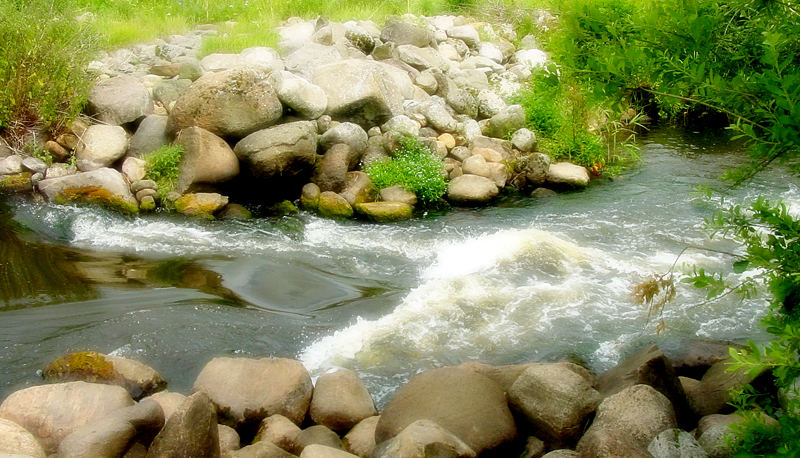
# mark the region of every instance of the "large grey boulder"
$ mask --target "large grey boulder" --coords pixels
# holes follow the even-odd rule
[[[157,115],[153,114],[146,117],[142,120],[133,136],[131,137],[128,152],[128,156],[140,157],[144,154],[157,150],[170,142],[170,137],[167,133],[167,127],[168,117],[163,115]]]
[[[463,41],[468,46],[475,49],[480,42],[479,34],[475,27],[468,24],[466,25],[462,25],[450,27],[446,31],[447,36],[454,39]]]
[[[33,435],[27,430],[15,422],[6,419],[0,418],[0,456],[13,455],[19,455],[37,458],[45,458],[46,454],[43,448]]]
[[[409,77],[401,75],[389,69],[390,66],[367,60],[357,59],[346,59],[319,66],[315,69],[312,82],[324,90],[328,98],[327,114],[337,120],[349,120],[364,126],[379,125],[396,115],[403,114],[403,86],[407,83],[409,87],[413,86]]]
[[[122,75],[101,81],[95,84],[88,97],[89,110],[101,122],[112,125],[119,125],[135,121],[153,112],[153,101],[148,90],[137,78],[127,75]]]
[[[320,44],[309,42],[287,55],[284,61],[286,70],[310,80],[313,78],[318,68],[327,64],[335,63],[341,61],[343,57],[336,47],[326,46]]]
[[[31,432],[49,454],[56,451],[59,443],[68,435],[79,428],[100,418],[115,410],[135,404],[125,388],[117,386],[79,382],[35,386],[17,391],[8,396],[0,406],[0,417],[14,422]]]
[[[154,439],[148,450],[147,457],[220,457],[219,433],[215,408],[208,396],[201,392],[190,395],[167,421],[163,428]]]
[[[418,107],[420,113],[426,118],[428,124],[439,132],[456,133],[458,129],[458,124],[451,114],[447,110],[446,106],[440,99],[438,100],[433,99],[422,103]]]
[[[394,437],[378,444],[375,448],[373,454],[373,458],[418,457],[433,457],[444,456],[454,458],[472,458],[477,456],[476,452],[464,441],[435,422],[427,419],[421,419],[413,422]]]
[[[311,398],[313,388],[309,374],[300,362],[294,360],[273,358],[252,359],[216,357],[206,365],[198,376],[192,390],[207,393],[217,408],[222,423],[234,427],[247,423],[259,423],[263,418],[277,413],[283,415],[298,424],[301,423],[306,414]]]
[[[375,440],[375,431],[379,420],[379,416],[372,416],[361,421],[350,430],[342,439],[342,445],[347,451],[362,458],[372,458],[374,449],[376,445]]]
[[[524,127],[525,123],[525,113],[522,105],[510,105],[495,115],[489,118],[483,130],[484,135],[497,138],[503,138],[519,129]]]
[[[113,125],[105,125],[97,124],[89,127],[82,136],[75,151],[78,169],[82,171],[88,171],[109,166],[125,155],[128,147],[128,138],[125,129],[119,126]]]
[[[268,73],[279,72],[284,70],[284,64],[278,52],[270,47],[255,46],[242,50],[239,54],[243,64],[248,67]]]
[[[467,369],[455,367],[447,367],[423,372],[413,377],[404,387],[400,389],[381,414],[375,435],[376,443],[380,443],[397,435],[413,422],[424,419],[433,421],[462,440],[478,454],[495,450],[516,437],[516,427],[503,391],[497,384],[485,377]]]
[[[588,170],[584,167],[566,162],[557,162],[550,165],[548,173],[547,182],[555,186],[579,188],[586,187],[590,180]]]
[[[175,191],[181,193],[186,191],[195,183],[220,183],[235,177],[239,174],[239,161],[236,154],[223,139],[200,127],[190,127],[180,131],[177,135],[174,143],[183,147],[184,152],[179,167],[179,175]]]
[[[389,19],[382,29],[380,39],[384,42],[392,42],[398,45],[411,45],[419,47],[424,47],[429,45],[433,40],[434,36],[431,30],[423,26],[407,21],[395,19]]]
[[[488,203],[499,194],[499,190],[494,181],[488,178],[476,175],[465,174],[452,179],[448,186],[447,197],[449,201],[457,205],[483,205]]]
[[[315,122],[309,121],[297,121],[268,128],[254,133],[239,141],[234,148],[234,152],[240,160],[244,161],[255,176],[265,178],[283,176],[293,177],[310,174],[316,159],[317,143],[317,127]]]
[[[195,126],[201,127],[221,137],[243,138],[252,133],[274,124],[282,116],[283,108],[274,90],[264,74],[248,68],[238,68],[231,70],[206,74],[191,85],[178,99],[169,116],[168,131],[173,134],[185,128]]]
[[[672,406],[666,397],[648,385],[639,384],[625,389],[607,398],[598,406],[596,416],[591,426],[581,438],[576,449],[581,454],[602,457],[620,456],[633,457],[650,457],[647,447],[657,435],[666,429],[676,428],[677,424]]]
[[[441,57],[437,51],[429,47],[419,47],[412,45],[401,45],[397,47],[397,53],[399,60],[419,70],[436,69],[443,71],[447,69],[449,65],[447,61]]]
[[[122,174],[114,169],[108,168],[101,168],[93,171],[42,180],[37,185],[40,191],[52,202],[65,203],[78,201],[104,205],[123,211],[135,213],[138,209],[138,204]]]
[[[564,364],[541,364],[533,365],[527,369],[518,377],[509,390],[510,404],[518,410],[536,428],[537,434],[542,434],[542,438],[557,443],[569,443],[577,439],[582,432],[585,419],[596,409],[601,400],[600,393],[593,388],[593,381],[579,368],[573,368],[571,363]]]
[[[308,119],[315,119],[324,114],[327,107],[327,95],[320,87],[313,84],[305,78],[298,76],[286,71],[275,72],[270,75],[270,81],[277,93],[278,97],[285,106],[290,108],[301,117]]]

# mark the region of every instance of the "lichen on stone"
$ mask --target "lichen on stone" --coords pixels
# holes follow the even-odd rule
[[[113,364],[105,358],[102,354],[92,351],[84,352],[72,353],[61,357],[48,364],[43,373],[44,378],[49,382],[81,381],[90,382],[117,382],[121,378],[114,368]]]
[[[138,206],[123,199],[100,187],[93,186],[66,189],[56,197],[56,203],[63,204],[77,202],[82,202],[99,205],[126,213],[133,214],[138,213]]]

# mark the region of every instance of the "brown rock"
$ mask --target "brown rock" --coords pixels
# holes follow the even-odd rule
[[[423,419],[413,422],[396,436],[376,446],[373,458],[392,458],[396,457],[413,458],[439,457],[466,458],[476,457],[478,455],[465,442],[433,421]]]
[[[220,452],[223,454],[227,452],[237,450],[241,448],[241,443],[239,434],[232,428],[228,426],[218,424],[218,432],[220,444]]]
[[[309,412],[312,419],[316,424],[323,425],[335,431],[343,431],[348,430],[365,418],[377,415],[377,411],[370,394],[356,373],[347,369],[341,369],[335,372],[323,374],[319,377],[315,386]]]
[[[188,216],[194,216],[209,219],[213,219],[216,212],[220,210],[228,204],[228,197],[215,193],[191,193],[185,194],[173,202],[177,211]]]
[[[725,359],[712,365],[704,375],[699,384],[692,386],[690,391],[687,391],[687,398],[693,412],[699,416],[704,416],[729,411],[733,408],[728,404],[731,400],[730,393],[731,389],[741,389],[747,384],[753,382],[756,377],[751,377],[745,370],[729,371],[729,361]]]
[[[678,375],[698,379],[702,378],[705,372],[714,364],[718,362],[729,358],[729,352],[730,348],[742,348],[742,346],[732,342],[695,338],[694,339],[682,339],[677,348],[665,353],[672,365]]]
[[[296,456],[284,450],[269,442],[261,441],[234,451],[229,452],[224,456],[227,458],[296,458]]]
[[[318,164],[316,172],[313,180],[319,187],[321,191],[341,192],[344,188],[348,170],[348,158],[350,154],[350,147],[344,144],[336,144],[327,151]]]
[[[190,127],[179,131],[174,143],[183,147],[184,153],[179,168],[178,182],[174,191],[182,193],[189,189],[194,183],[220,183],[235,177],[239,174],[239,162],[237,156],[230,147],[223,139],[200,127]]]
[[[306,458],[355,458],[355,456],[343,450],[338,449],[319,444],[311,444],[303,450],[299,457]]]
[[[361,421],[350,430],[342,439],[342,444],[347,451],[362,458],[371,458],[376,445],[375,440],[375,432],[380,416],[372,416]]]
[[[216,357],[206,365],[198,376],[193,387],[194,392],[201,391],[207,393],[217,407],[222,423],[235,427],[247,423],[259,423],[263,418],[277,413],[285,416],[297,424],[301,423],[305,416],[310,402],[313,387],[309,374],[299,361],[286,359],[270,358],[257,359]]]
[[[325,191],[320,194],[318,209],[319,214],[325,217],[332,218],[340,218],[345,219],[353,217],[353,210],[348,201],[338,194],[331,191]]]
[[[516,434],[516,427],[508,407],[504,393],[500,387],[489,379],[466,369],[455,367],[447,367],[423,372],[413,377],[405,387],[401,388],[382,413],[377,427],[375,439],[379,443],[389,439],[400,433],[404,428],[417,420],[426,419],[433,421],[462,440],[478,454],[494,450],[515,438]]]
[[[149,396],[141,401],[151,400],[157,402],[161,408],[163,412],[165,420],[168,420],[172,415],[184,401],[187,397],[181,393],[162,391]]]
[[[547,449],[545,443],[541,440],[535,437],[531,436],[526,440],[526,444],[525,449],[519,458],[538,458],[542,457]]]
[[[254,441],[264,441],[272,443],[281,448],[288,451],[292,451],[301,449],[300,445],[297,438],[302,430],[292,421],[280,414],[275,414],[263,419],[256,435]]]
[[[62,440],[58,448],[58,455],[65,457],[82,457],[121,456],[136,435],[136,429],[130,422],[112,415],[86,425],[71,433]]]
[[[58,143],[53,141],[47,141],[44,146],[45,151],[51,154],[52,157],[57,161],[61,161],[65,159],[70,154],[68,150]]]
[[[319,187],[313,183],[308,183],[303,186],[301,193],[301,197],[300,201],[303,208],[310,210],[316,210],[319,204],[319,199],[321,191]]]
[[[299,449],[292,450],[295,454],[299,454],[309,446],[315,444],[333,448],[335,449],[344,450],[339,436],[333,431],[327,427],[322,425],[315,425],[302,430],[297,437],[297,442]]]
[[[372,181],[366,173],[359,171],[351,171],[346,174],[344,189],[340,194],[352,207],[367,202],[373,202],[377,197],[378,193]]]
[[[172,416],[167,421],[163,429],[155,438],[148,451],[147,457],[220,457],[219,431],[217,424],[217,414],[213,404],[207,395],[201,392],[189,396]]]
[[[11,455],[21,455],[36,458],[45,458],[46,454],[43,448],[32,434],[23,427],[12,421],[0,418],[0,456]]]

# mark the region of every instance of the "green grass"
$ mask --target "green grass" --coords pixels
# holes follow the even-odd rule
[[[406,189],[416,194],[421,203],[425,205],[431,205],[440,199],[447,190],[447,182],[443,172],[443,161],[416,139],[410,137],[403,140],[400,147],[393,157],[367,164],[364,169],[378,188],[382,189],[396,185],[401,185]]]
[[[278,35],[274,28],[268,23],[256,22],[247,21],[249,22],[238,22],[231,24],[224,24],[219,27],[219,34],[206,37],[203,41],[200,51],[200,55],[203,56],[215,53],[237,53],[247,48],[258,46],[263,46],[275,48],[278,42]]]
[[[146,163],[146,179],[151,179],[157,183],[159,195],[163,201],[167,194],[174,190],[179,176],[179,165],[182,159],[184,151],[182,146],[178,145],[165,145],[159,149],[142,156]]]

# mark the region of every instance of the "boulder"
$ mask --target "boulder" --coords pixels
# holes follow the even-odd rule
[[[75,152],[78,169],[82,171],[90,171],[109,166],[119,159],[124,156],[128,148],[128,140],[126,131],[121,126],[101,125],[91,125],[82,136]]]
[[[45,173],[45,178],[57,178],[65,176],[72,175],[78,173],[77,168],[73,165],[66,164],[62,163],[58,163],[51,165]]]
[[[323,374],[319,377],[315,385],[309,411],[311,418],[316,424],[326,426],[335,431],[346,431],[365,418],[378,415],[373,401],[368,391],[356,373],[347,369],[339,369],[337,372]]]
[[[253,216],[251,211],[242,205],[234,203],[230,203],[226,205],[218,215],[219,218],[225,220],[250,220]]]
[[[180,193],[187,191],[193,185],[197,183],[220,183],[235,177],[239,174],[239,161],[236,154],[223,139],[201,127],[190,127],[182,130],[176,136],[174,143],[183,147],[183,155],[179,167],[178,181],[174,190]]]
[[[412,218],[413,214],[413,207],[407,203],[397,202],[368,202],[357,205],[355,208],[358,213],[373,222],[382,223],[394,222],[407,220]]]
[[[511,365],[503,366],[493,366],[473,361],[464,363],[458,366],[465,369],[473,371],[490,379],[499,385],[504,391],[508,393],[512,385],[523,372],[528,368],[534,365],[534,363],[528,364]],[[558,364],[567,364],[567,368],[571,370],[578,370],[579,366],[567,363],[555,363]],[[582,373],[586,378],[591,379],[592,375],[585,369]]]
[[[477,101],[479,114],[478,114],[481,119],[488,119],[502,112],[507,106],[504,100],[495,92],[491,90],[481,90],[477,96]]]
[[[345,450],[362,458],[372,458],[374,449],[376,445],[375,440],[375,431],[379,420],[379,416],[372,416],[361,421],[352,428],[342,439],[342,443]]]
[[[742,348],[742,345],[727,341],[721,341],[699,338],[686,338],[680,340],[676,348],[663,348],[677,375],[700,379],[707,370],[714,364],[720,361],[728,359],[730,355],[730,348]]]
[[[296,455],[290,453],[269,442],[261,441],[234,451],[228,452],[225,456],[228,458],[297,458]]]
[[[320,146],[326,150],[337,144],[344,144],[350,147],[351,155],[348,159],[348,166],[351,167],[355,166],[360,158],[366,150],[368,139],[367,132],[359,125],[349,122],[342,122],[328,130],[320,136],[319,141]]]
[[[407,74],[393,72],[390,66],[373,61],[357,59],[346,59],[319,66],[315,69],[312,82],[323,89],[328,98],[327,114],[338,120],[348,120],[364,126],[380,125],[392,117],[403,113],[404,85],[413,86]]]
[[[48,167],[46,163],[40,159],[35,157],[27,157],[22,160],[22,165],[23,171],[28,171],[32,173],[39,173],[44,174]]]
[[[17,391],[8,396],[0,406],[0,418],[12,421],[30,431],[39,441],[48,454],[54,453],[62,439],[79,428],[100,418],[117,409],[128,406],[134,403],[127,391],[121,387],[117,386],[79,382],[63,383],[31,387]]]
[[[575,451],[567,449],[560,449],[549,452],[542,456],[542,458],[574,458],[580,455]]]
[[[302,430],[301,430],[296,439],[299,449],[294,450],[294,454],[299,454],[307,447],[315,444],[333,448],[339,450],[343,450],[340,438],[336,433],[329,428],[323,425],[314,425]]]
[[[342,218],[347,219],[353,217],[353,210],[345,198],[331,191],[325,191],[320,194],[318,209],[319,214],[325,217],[332,218]]]
[[[140,157],[144,154],[157,150],[170,142],[170,138],[167,132],[167,127],[168,117],[166,116],[153,114],[146,117],[142,120],[133,136],[131,137],[128,152],[128,156]]]
[[[217,412],[209,397],[205,393],[199,392],[188,397],[167,421],[164,427],[154,439],[148,450],[147,457],[189,457],[193,456],[214,457],[220,457],[219,430],[217,424]]]
[[[429,47],[419,47],[412,45],[399,45],[396,49],[398,59],[420,71],[431,69],[435,69],[443,71],[448,68],[448,63],[437,51]]]
[[[530,69],[544,66],[547,61],[547,56],[544,51],[537,49],[518,50],[514,55],[514,60]]]
[[[296,112],[300,117],[308,119],[315,119],[320,117],[325,111],[327,107],[327,95],[320,87],[313,84],[305,78],[298,76],[286,71],[272,73],[270,76],[270,81],[277,93],[278,97],[283,104]]]
[[[462,25],[450,27],[446,31],[447,36],[454,39],[463,41],[466,45],[472,48],[477,48],[477,46],[480,42],[480,38],[477,29],[471,25],[467,24],[468,25]]]
[[[319,204],[319,199],[321,191],[319,187],[313,183],[308,183],[303,186],[301,191],[301,195],[300,202],[302,207],[309,210],[316,210]]]
[[[312,444],[305,448],[299,456],[303,458],[355,458],[355,456],[345,451],[319,444]]]
[[[435,94],[438,88],[438,84],[432,72],[428,70],[429,71],[423,71],[415,77],[414,83],[428,94],[431,95]]]
[[[544,455],[547,448],[545,443],[541,440],[531,435],[526,441],[525,448],[523,452],[520,456],[520,458],[539,458]]]
[[[495,44],[491,42],[481,42],[479,45],[478,55],[486,58],[490,59],[496,63],[502,64],[504,60],[504,56],[502,50]]]
[[[431,420],[464,441],[473,450],[479,454],[494,450],[514,439],[516,435],[516,426],[507,405],[505,394],[500,387],[489,379],[470,370],[456,367],[447,367],[425,371],[416,375],[404,387],[400,389],[382,413],[376,431],[376,443],[380,443],[397,435],[410,424],[421,419]]]
[[[198,376],[193,387],[194,392],[201,391],[207,393],[216,406],[223,424],[235,427],[247,423],[259,423],[263,418],[277,413],[283,415],[299,425],[307,413],[313,387],[308,373],[301,363],[294,360],[274,358],[253,359],[216,357],[206,365]]]
[[[275,414],[263,419],[259,426],[254,442],[263,441],[271,443],[287,451],[293,451],[302,449],[298,441],[298,437],[302,430],[292,421],[280,414]]]
[[[433,32],[427,28],[408,21],[393,19],[389,19],[382,29],[380,38],[382,42],[392,42],[397,45],[411,45],[419,47],[424,47],[429,45],[434,40]]]
[[[510,105],[495,115],[490,118],[486,124],[483,134],[490,137],[503,138],[519,129],[524,127],[525,123],[525,113],[522,105]]]
[[[729,442],[733,437],[733,431],[730,426],[744,420],[739,414],[730,414],[726,415],[718,414],[712,414],[701,418],[695,432],[695,436],[698,442],[708,455],[713,458],[727,458],[733,456],[733,450]]]
[[[487,204],[499,194],[499,190],[494,181],[488,178],[480,176],[468,174],[464,174],[451,180],[448,187],[447,196],[448,200],[453,203],[459,205],[480,205]]]
[[[466,90],[459,87],[449,76],[437,71],[433,73],[437,81],[437,95],[443,98],[447,104],[456,112],[467,116],[470,118],[474,118],[478,116],[478,104],[474,96]]]
[[[159,404],[166,420],[173,414],[186,398],[185,395],[175,392],[161,391],[141,400],[140,402],[144,402],[148,400],[151,400]]]
[[[377,191],[371,179],[366,173],[359,171],[351,171],[346,174],[344,190],[339,194],[353,207],[363,203],[372,202],[377,198]]]
[[[135,121],[153,112],[153,101],[148,90],[137,78],[127,75],[121,75],[97,82],[90,92],[88,98],[89,111],[102,123],[116,126]]]
[[[46,151],[57,161],[64,161],[69,155],[70,150],[73,150],[76,146],[77,148],[78,140],[76,136],[69,134],[63,134],[59,137],[64,137],[65,142],[68,141],[74,146],[70,148],[67,148],[60,143],[51,140],[45,141],[44,150]],[[71,140],[66,140],[68,138]]]
[[[446,132],[453,133],[458,130],[458,124],[442,102],[433,99],[422,103],[419,107],[419,111],[425,118],[428,124],[436,130],[440,132]]]
[[[729,404],[731,400],[730,391],[742,388],[753,381],[760,374],[749,374],[744,370],[729,371],[729,360],[725,359],[712,365],[697,384],[683,384],[688,402],[693,412],[698,416],[704,416],[719,413],[724,413],[732,409]]]
[[[42,180],[37,185],[39,189],[49,200],[57,203],[84,202],[102,205],[125,212],[134,213],[138,212],[138,203],[131,192],[128,184],[120,172],[110,168],[101,168],[93,171]]]
[[[706,458],[707,454],[705,451],[690,433],[679,429],[667,429],[658,434],[649,445],[647,450],[652,456],[662,458]]]
[[[37,458],[44,458],[47,456],[43,448],[33,435],[29,431],[12,421],[0,418],[0,456],[15,455],[19,455]]]
[[[216,73],[209,73],[194,82],[177,100],[174,107],[170,113],[167,127],[169,132],[174,134],[185,128],[195,126],[201,127],[221,137],[243,138],[250,134],[270,126],[279,120],[282,115],[282,105],[274,90],[267,80],[266,75],[245,67]]]
[[[588,171],[585,167],[566,162],[557,162],[550,165],[547,178],[547,183],[555,186],[579,188],[586,187],[590,179]]]
[[[0,159],[0,175],[7,175],[21,173],[23,170],[22,165],[23,157],[19,155],[11,155],[4,158]]]
[[[146,162],[143,160],[135,157],[129,156],[123,162],[121,169],[124,176],[128,182],[132,183],[144,179],[146,172]]]
[[[231,53],[212,53],[202,58],[199,63],[201,69],[204,73],[211,72],[219,72],[233,69],[243,65],[243,60],[239,54]]]
[[[241,440],[239,435],[236,430],[228,426],[217,424],[220,447],[220,451],[223,455],[227,452],[237,450],[241,448]]]
[[[578,453],[601,457],[611,456],[648,457],[647,447],[660,432],[677,426],[673,409],[668,399],[650,386],[641,384],[632,386],[606,398],[598,407],[596,416],[592,424],[580,440],[576,449]]]
[[[373,453],[373,458],[415,457],[436,457],[469,458],[477,456],[476,452],[466,443],[458,437],[433,421],[425,419],[415,420],[394,437],[378,444]]]
[[[603,396],[607,397],[637,384],[643,384],[651,386],[669,399],[675,410],[676,416],[681,425],[688,428],[693,420],[683,388],[670,362],[657,346],[653,345],[638,352],[603,374],[598,379],[598,389]]]
[[[172,79],[159,81],[153,88],[153,95],[157,102],[169,110],[171,105],[177,101],[180,96],[189,88],[194,80],[188,79]]]
[[[523,153],[527,153],[535,151],[537,144],[537,139],[535,133],[526,128],[521,128],[513,133],[511,140],[514,147]]]
[[[412,119],[405,115],[399,115],[393,117],[381,126],[381,129],[383,133],[394,132],[404,136],[409,136],[414,137],[419,136],[420,126],[419,122]]]
[[[22,172],[17,174],[5,175],[0,175],[0,191],[11,192],[30,192],[33,188],[33,180],[34,176],[29,172]]]
[[[509,400],[511,405],[524,415],[542,437],[554,443],[570,443],[576,440],[583,431],[584,420],[597,408],[602,398],[592,385],[593,381],[582,376],[580,370],[571,368],[563,364],[537,364],[528,368],[518,377],[509,390]]]
[[[336,144],[329,149],[317,164],[314,176],[312,180],[323,192],[328,191],[341,192],[344,188],[349,167],[349,158],[351,155],[351,149],[348,145],[342,144]]]
[[[228,204],[228,197],[215,193],[189,193],[181,196],[174,201],[176,211],[187,216],[198,217],[208,219],[214,219],[214,214],[216,213]]]
[[[106,456],[111,457],[122,456],[136,435],[136,429],[129,421],[112,415],[86,425],[71,433],[62,440],[58,448],[58,455],[64,457],[97,457]]]
[[[296,177],[310,174],[316,161],[317,141],[317,130],[316,123],[311,121],[297,121],[276,126],[256,132],[239,141],[234,147],[234,151],[238,158],[246,163],[253,175],[261,178],[284,177]]]
[[[417,200],[417,196],[412,192],[407,190],[401,185],[394,185],[380,190],[380,200],[387,202],[397,202],[404,203],[412,207],[416,206]]]
[[[53,361],[46,366],[43,372],[43,376],[47,381],[52,383],[74,381],[83,381],[93,383],[103,383],[117,385],[126,389],[135,400],[165,389],[167,384],[160,374],[150,367],[142,363],[122,357],[106,355],[90,351],[86,352],[68,354]]]
[[[311,81],[315,84],[320,84],[313,80],[317,71],[320,67],[342,61],[343,57],[336,47],[322,45],[317,43],[308,43],[287,55],[284,61],[287,70],[294,74],[299,75]],[[329,92],[327,97],[331,98]]]
[[[243,50],[239,53],[242,62],[245,66],[268,73],[276,73],[284,70],[284,64],[278,52],[270,47],[255,46]]]
[[[525,175],[526,183],[530,186],[538,186],[543,184],[547,181],[551,163],[551,160],[549,155],[542,153],[534,153],[529,155],[520,157],[517,162],[519,172]]]

